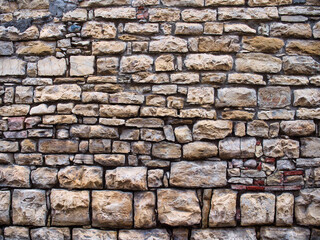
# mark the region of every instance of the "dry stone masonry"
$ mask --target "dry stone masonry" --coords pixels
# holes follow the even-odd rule
[[[152,240],[269,240],[274,239],[297,240],[320,240],[320,2],[316,0],[0,0],[0,240]]]

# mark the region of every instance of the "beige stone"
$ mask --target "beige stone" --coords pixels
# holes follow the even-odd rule
[[[203,159],[216,156],[218,153],[218,149],[216,145],[217,144],[212,143],[199,141],[197,141],[183,145],[183,158],[190,160],[197,159]]]
[[[199,52],[237,52],[240,50],[239,37],[237,36],[219,36],[213,37],[209,36],[211,37],[201,37],[200,36],[198,45],[199,49],[198,48]]]
[[[177,115],[177,110],[175,109],[166,108],[162,107],[142,107],[140,112],[140,116],[143,117],[167,117],[165,116],[176,117]]]
[[[20,42],[15,44],[16,49],[16,53],[20,55],[52,55],[55,51],[55,44],[50,42],[36,41],[29,41],[27,42]]]
[[[73,125],[70,130],[70,132],[71,136],[75,137],[86,138],[119,138],[118,129],[114,127],[109,127],[101,125]]]
[[[308,85],[309,81],[307,77],[305,76],[296,76],[278,75],[270,75],[268,76],[269,82],[268,80],[269,84],[274,85]],[[311,80],[310,81],[311,83]]]
[[[293,104],[294,106],[313,107],[318,106],[320,105],[319,100],[320,102],[320,89],[314,88],[308,88],[304,89],[294,90],[294,99]]]
[[[38,61],[38,75],[41,76],[63,76],[65,73],[67,68],[66,65],[66,61],[64,58],[58,59],[53,56],[50,56]]]
[[[286,49],[287,54],[292,55],[320,55],[320,49],[319,51],[320,45],[320,41],[316,41],[308,40],[310,41],[304,40],[291,40],[287,42]]]
[[[185,125],[183,126],[176,127],[174,131],[176,139],[179,143],[187,143],[192,141],[192,135],[191,131],[188,126]]]
[[[95,17],[99,18],[108,19],[135,19],[136,17],[136,10],[135,8],[127,7],[115,8],[115,7],[113,8],[99,8],[94,10],[95,16]]]
[[[256,52],[276,53],[284,46],[284,41],[278,38],[269,38],[261,36],[257,36],[255,37],[243,37],[243,41],[242,39],[244,49],[249,51]]]
[[[270,28],[270,35],[273,36],[278,37],[282,37],[291,38],[289,37],[298,38],[308,38],[312,36],[312,32],[311,28],[309,24],[301,23],[271,23]]]
[[[319,63],[309,56],[286,56],[284,57],[283,58],[283,67],[285,74],[294,74],[311,75],[315,74],[320,71],[320,67]]]
[[[10,223],[10,201],[10,195],[11,197],[10,191],[1,191],[0,194],[0,224],[5,225],[9,225]]]
[[[188,89],[187,102],[191,104],[213,104],[214,102],[214,89],[210,87],[189,87]]]
[[[265,88],[260,88],[258,94],[258,99],[259,105],[261,109],[279,108],[283,108],[290,105],[291,101],[291,92],[289,87],[263,87]]]
[[[113,170],[107,170],[105,175],[106,187],[109,189],[113,189],[134,190],[146,190],[147,188],[147,169],[144,167],[119,167]]]
[[[199,74],[195,73],[189,73],[191,72],[185,73],[181,72],[183,73],[174,73],[170,75],[171,81],[172,83],[177,84],[187,84],[198,83],[200,81]]]
[[[163,37],[155,37],[154,40],[150,41],[149,46],[149,51],[152,52],[179,52],[183,53],[188,52],[187,43],[188,42],[184,39],[178,37],[170,36],[165,36]]]
[[[259,120],[255,120],[251,122],[248,122],[247,125],[247,133],[249,136],[253,136],[267,138],[269,134],[269,128],[268,124],[264,121]]]
[[[133,82],[138,83],[167,83],[169,82],[169,78],[168,74],[164,73],[157,74],[149,72],[142,72],[134,74],[133,73],[132,78]]]
[[[270,193],[247,193],[241,195],[240,201],[241,211],[241,226],[255,225],[268,224],[272,224],[274,220],[275,210],[275,196]]]
[[[320,112],[320,108],[311,109],[307,108],[300,108],[298,109],[296,114],[299,119],[320,119],[320,115],[319,114]]]
[[[90,221],[89,216],[89,191],[72,191],[56,189],[52,189],[50,196],[51,204],[51,209],[52,225],[57,226],[62,226],[83,225],[88,225]]]
[[[256,29],[252,28],[245,24],[241,23],[225,23],[224,26],[224,31],[228,33],[241,33],[256,34]]]
[[[114,167],[117,166],[121,166],[125,165],[125,155],[119,154],[95,154],[94,157],[94,161],[104,166]]]
[[[90,188],[97,189],[102,188],[103,185],[102,180],[102,172],[103,172],[101,167],[83,166],[69,166],[59,170],[58,175],[59,182],[61,187],[70,189],[73,188]]]
[[[87,21],[87,11],[86,9],[78,8],[74,9],[76,10],[69,11],[64,13],[62,19],[62,21],[68,22],[66,21],[82,22]]]
[[[141,35],[142,34],[144,35],[155,34],[159,32],[159,25],[156,23],[147,23],[143,24],[137,23],[126,23],[124,29],[125,32],[132,34],[137,34]]]
[[[46,153],[77,153],[78,151],[78,141],[73,140],[69,140],[49,139],[44,139],[39,141],[39,152]]]
[[[264,139],[263,142],[263,151],[265,156],[272,157],[285,157],[283,156],[294,158],[298,158],[299,156],[299,142],[294,140],[288,139]]]
[[[191,239],[192,240],[213,239],[218,238],[227,240],[240,239],[248,239],[253,240],[257,239],[256,234],[255,228],[243,228],[237,227],[239,228],[230,228],[210,229],[196,229],[192,230]]]
[[[199,118],[212,119],[216,119],[216,115],[217,115],[215,110],[209,110],[198,108],[195,108],[191,109],[181,109],[180,112],[180,118]]]
[[[152,155],[155,157],[162,159],[171,159],[180,158],[181,156],[181,146],[178,144],[176,144],[168,142],[161,142],[159,143],[153,144],[152,151]]]
[[[68,124],[77,123],[77,118],[73,115],[46,115],[44,116],[43,117],[43,124]]]
[[[291,226],[293,223],[294,203],[294,198],[293,194],[289,193],[282,193],[281,195],[277,196],[276,209],[276,225],[279,226]]]
[[[217,227],[236,226],[236,222],[235,218],[236,212],[237,192],[227,189],[215,189],[212,196],[211,201],[211,207],[209,217],[209,226],[212,227]]]
[[[92,225],[96,227],[122,228],[131,228],[133,225],[133,205],[132,207],[133,194],[128,192],[114,191],[92,191]]]
[[[313,188],[309,188],[311,189],[306,189],[300,190],[299,196],[295,198],[295,216],[296,220],[299,225],[310,226],[315,225],[313,226],[318,226],[320,221],[320,216],[316,213],[319,212],[319,201],[318,197],[320,193],[319,194],[319,189]]]
[[[83,26],[81,31],[81,35],[84,37],[92,37],[98,39],[114,39],[116,36],[117,31],[115,26],[114,23],[108,23],[93,21],[87,21]]]
[[[206,22],[215,21],[216,19],[217,11],[213,9],[186,9],[181,12],[181,14],[182,20],[186,22]]]
[[[89,75],[94,73],[94,63],[95,57],[93,56],[71,56],[70,59],[70,75],[73,76],[82,76]]]
[[[238,54],[235,62],[237,71],[247,72],[268,73],[277,73],[281,71],[282,67],[282,62],[280,58],[273,57],[273,56],[261,53],[250,53],[246,54]]]
[[[201,218],[201,212],[198,199],[194,190],[187,190],[165,189],[158,189],[157,192],[158,219],[162,224],[166,224],[172,226],[191,226],[196,224],[200,224]]]
[[[144,55],[134,55],[132,56],[126,56],[121,58],[120,67],[120,71],[126,73],[133,73],[143,71],[148,71],[152,70],[153,60],[150,56]]]
[[[45,24],[42,28],[40,32],[40,39],[51,39],[49,40],[59,39],[64,37],[64,32],[66,31],[65,26],[64,24],[60,24],[48,23],[50,24]]]
[[[172,0],[161,0],[162,4],[164,4],[166,6],[176,6],[181,7],[186,6],[197,7],[204,6],[204,0],[181,0],[177,2],[178,1]]]
[[[176,8],[152,8],[148,11],[149,13],[149,21],[152,22],[168,22],[179,21],[180,19],[180,10]]]
[[[18,225],[45,226],[46,222],[47,209],[46,202],[46,195],[44,190],[20,190],[14,189],[12,197],[12,214],[13,224]]]
[[[30,238],[29,232],[29,228],[25,227],[9,226],[11,227],[5,227],[4,231],[4,235],[6,240],[14,240],[18,239],[25,240],[29,240]]]
[[[225,24],[218,22],[206,22],[204,25],[204,34],[209,35],[222,35],[223,31],[223,25]]]
[[[17,58],[13,58],[1,57],[0,60],[0,76],[5,76],[16,75],[18,76],[25,75],[25,72],[26,62]]]
[[[57,181],[58,183],[57,174],[58,170],[53,168],[44,167],[40,167],[35,170],[34,169],[31,173],[31,180],[34,185],[34,186],[42,188],[51,188],[56,185]]]
[[[280,127],[283,132],[289,136],[307,136],[312,134],[315,130],[315,125],[313,121],[303,120],[297,120],[293,121],[283,121],[280,123]]]
[[[222,159],[241,158],[251,158],[255,157],[256,149],[256,139],[251,137],[243,138],[229,137],[224,139],[219,142],[219,155]]]
[[[32,239],[45,240],[49,238],[52,238],[58,240],[69,240],[71,239],[70,232],[68,228],[64,228],[48,227],[44,227],[40,228],[30,229],[31,240]]]
[[[183,161],[179,162],[175,162],[171,164],[170,179],[170,185],[175,187],[196,188],[200,188],[198,187],[204,188],[221,187],[227,184],[226,174],[226,170],[227,166],[226,162],[204,161],[198,161],[194,162],[188,161]]]
[[[294,119],[295,113],[295,111],[293,111],[282,109],[278,109],[280,110],[261,111],[258,112],[258,118],[262,120],[282,120],[280,119],[286,120],[290,120]]]
[[[277,8],[275,7],[269,7],[261,8],[263,7],[251,8],[235,8],[237,7],[229,8],[224,8],[224,7],[219,9],[218,18],[220,20],[269,20],[276,19],[279,17]],[[222,0],[226,3],[227,1],[229,6],[229,1]]]
[[[0,107],[0,116],[26,116],[28,113],[30,109],[30,107],[29,105],[19,104],[11,104],[13,105],[4,106]]]
[[[129,105],[125,106],[119,105],[100,105],[100,116],[103,117],[136,117],[138,116],[138,112],[140,107],[138,106]]]
[[[37,102],[57,101],[66,100],[80,100],[81,90],[81,88],[76,84],[63,84],[59,85],[45,86],[36,87],[34,95],[34,101]]]
[[[158,71],[173,71],[175,67],[174,60],[174,56],[171,54],[165,54],[167,55],[162,55],[158,57],[155,61],[155,70]]]
[[[156,225],[156,215],[155,211],[156,197],[155,193],[150,191],[145,191],[147,192],[136,192],[134,195],[134,227],[137,228],[154,228]]]
[[[320,138],[314,137],[306,137],[300,139],[301,143],[301,150],[300,148],[301,153],[301,157],[309,157],[311,158],[320,157],[319,147],[320,145]]]
[[[0,184],[1,187],[21,187],[26,188],[30,187],[30,183],[29,179],[30,175],[30,170],[28,167],[15,165],[1,165],[0,168],[1,183]]]
[[[222,139],[232,133],[232,126],[233,126],[231,121],[219,120],[214,121],[212,120],[200,120],[194,125],[193,130],[193,136],[195,140],[209,139],[213,140],[214,139]]]
[[[233,73],[228,75],[228,83],[237,84],[257,85],[266,85],[266,83],[263,79],[263,77],[262,75],[246,73]]]
[[[315,24],[313,28],[313,34],[314,38],[318,38],[316,39],[320,38],[320,22],[319,22],[315,23]]]
[[[265,240],[268,239],[286,239],[284,238],[290,239],[295,238],[293,239],[305,240],[309,239],[310,234],[310,230],[306,228],[298,227],[262,227],[260,231],[261,237],[261,239]]]
[[[243,0],[206,0],[206,1],[205,5],[208,6],[215,6],[232,5],[244,5],[245,3],[245,1]]]
[[[97,73],[102,75],[113,74],[113,75],[118,73],[119,61],[120,60],[116,57],[101,57],[97,59]]]
[[[93,42],[92,45],[92,51],[93,55],[99,55],[114,54],[118,54],[123,53],[126,49],[126,44],[125,42],[117,41],[99,41],[97,42]]]
[[[251,6],[273,6],[284,5],[288,5],[292,4],[292,0],[249,0],[248,5]]]
[[[233,66],[233,60],[231,56],[226,55],[222,55],[202,54],[188,54],[184,62],[187,69],[190,70],[217,70],[226,71],[230,70]]]
[[[97,238],[100,239],[117,240],[117,231],[110,231],[94,229],[93,229],[74,228],[73,228],[72,232],[72,236],[74,240],[84,240],[88,238],[91,239]]]
[[[85,0],[79,5],[82,7],[95,7],[108,6],[117,5],[115,6],[122,5],[127,5],[131,3],[131,1],[129,0]]]
[[[175,34],[178,35],[201,35],[203,32],[203,28],[202,24],[196,23],[176,23],[175,26]]]
[[[119,240],[124,240],[141,239],[145,240],[149,239],[158,240],[170,240],[170,236],[166,229],[152,229],[148,230],[120,230],[119,233]]]

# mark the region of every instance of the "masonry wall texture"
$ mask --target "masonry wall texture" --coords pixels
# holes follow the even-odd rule
[[[295,240],[320,239],[320,2],[315,0],[78,0],[0,0],[0,239],[43,240],[83,240],[87,239],[108,240],[193,240],[214,239],[233,240],[276,239]]]

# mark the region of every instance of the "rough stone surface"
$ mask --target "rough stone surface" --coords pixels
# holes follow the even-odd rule
[[[232,131],[232,122],[228,121],[220,120],[215,121],[209,120],[204,120],[197,122],[194,126],[193,131],[194,139],[196,140],[209,139],[213,140],[214,139],[222,139],[229,135]]]
[[[212,239],[217,239],[217,238],[229,240],[236,239],[253,240],[257,239],[256,237],[256,233],[254,228],[232,228],[234,229],[228,228],[222,228],[218,229],[198,229],[192,230],[191,239],[191,240]]]

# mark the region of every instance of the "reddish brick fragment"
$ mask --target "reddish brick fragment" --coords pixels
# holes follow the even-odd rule
[[[246,189],[250,191],[264,191],[265,190],[265,186],[247,186]]]
[[[288,176],[299,175],[303,175],[304,173],[304,171],[302,170],[294,170],[292,171],[284,171],[284,176]]]

